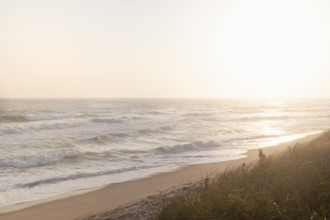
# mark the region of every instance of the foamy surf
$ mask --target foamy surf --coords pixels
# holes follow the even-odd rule
[[[97,187],[151,175],[170,168],[192,164],[215,162],[239,158],[248,149],[262,147],[302,137],[313,132],[327,129],[330,121],[330,101],[322,100],[279,101],[275,103],[264,101],[213,100],[55,100],[0,100],[0,207],[47,197],[76,190]]]

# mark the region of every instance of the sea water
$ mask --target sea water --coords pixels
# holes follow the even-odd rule
[[[44,198],[76,190],[97,187],[147,176],[173,168],[190,164],[196,164],[239,159],[247,149],[263,147],[328,129],[330,122],[330,100],[209,100],[151,99],[69,99],[65,100],[55,99],[2,99],[0,105],[0,207]]]

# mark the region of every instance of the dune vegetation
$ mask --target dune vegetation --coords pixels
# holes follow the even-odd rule
[[[241,220],[248,219],[330,219],[330,132],[326,132],[318,138],[308,143],[298,144],[288,148],[283,154],[276,156],[269,156],[265,155],[259,149],[259,160],[257,163],[248,165],[242,164],[239,168],[219,174],[216,177],[203,179],[198,186],[190,189],[188,193],[179,194],[168,204],[163,207],[157,214],[157,219],[237,219]]]

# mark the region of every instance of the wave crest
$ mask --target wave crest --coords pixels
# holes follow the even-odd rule
[[[115,118],[101,118],[99,119],[91,119],[91,122],[96,123],[123,123],[127,121],[125,119]]]
[[[0,116],[0,123],[16,122],[28,122],[28,119],[22,115],[2,115],[4,116]]]
[[[217,148],[221,146],[222,145],[218,142],[214,140],[210,140],[208,141],[197,141],[185,144],[180,144],[169,146],[163,147],[159,147],[155,149],[156,152],[161,153],[165,153],[169,154],[174,153],[181,153],[189,151],[193,151],[204,150],[213,148]]]
[[[82,147],[74,145],[71,145],[71,146],[63,148],[60,150],[50,150],[46,152],[42,153],[27,155],[20,155],[8,158],[1,158],[0,161],[0,167],[6,167],[25,168],[32,167],[49,164],[73,157],[82,155],[86,153],[87,153]]]

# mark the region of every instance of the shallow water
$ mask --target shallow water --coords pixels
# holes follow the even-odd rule
[[[108,100],[104,99],[84,100],[0,100],[0,206],[35,200],[79,189],[90,188],[142,177],[166,170],[171,167],[192,164],[230,160],[241,157],[247,149],[262,147],[301,137],[306,134],[328,129],[330,121],[330,100],[278,100],[274,101],[264,100],[194,100],[118,99]]]

